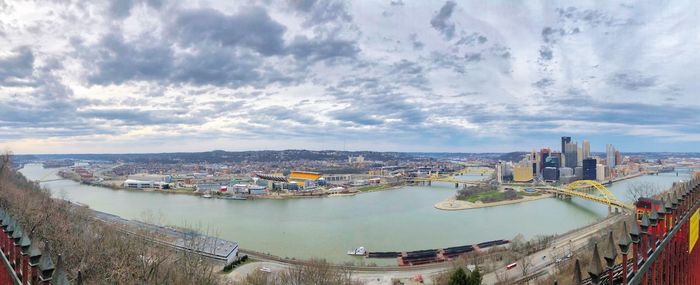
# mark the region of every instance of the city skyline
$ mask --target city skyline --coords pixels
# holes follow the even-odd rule
[[[533,147],[554,146],[563,134],[592,141],[590,151],[603,151],[608,143],[628,152],[657,151],[695,152],[700,138],[696,72],[700,56],[692,52],[700,43],[700,38],[686,36],[698,33],[697,5],[677,0],[662,6],[628,1],[620,3],[577,2],[573,5],[541,3],[486,3],[474,1],[414,2],[394,0],[379,2],[300,1],[231,3],[223,1],[116,1],[111,3],[31,2],[0,4],[0,149],[21,153],[137,153],[224,150],[322,149],[425,152],[496,152],[527,151]]]

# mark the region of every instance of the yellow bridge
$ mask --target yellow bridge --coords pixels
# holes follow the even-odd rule
[[[552,193],[556,195],[562,195],[572,197],[576,197],[608,205],[609,211],[611,211],[613,207],[617,207],[621,209],[628,209],[632,210],[636,208],[633,205],[625,204],[618,199],[603,185],[595,181],[589,180],[581,180],[570,183],[563,188],[551,187],[547,186],[543,187],[534,187],[541,191]]]
[[[407,182],[426,182],[429,186],[433,182],[455,183],[455,187],[459,187],[459,184],[468,185],[480,185],[486,183],[480,180],[478,181],[460,180],[451,175],[432,175],[425,177],[406,177],[403,179]]]
[[[462,169],[449,174],[434,174],[424,177],[406,177],[404,181],[411,182],[426,182],[430,184],[432,182],[436,182],[455,183],[456,187],[460,184],[469,185],[476,185],[483,184],[483,181],[478,181],[462,180],[458,179],[458,175],[471,174],[479,174],[484,175],[493,172],[493,169],[486,167],[466,167]]]
[[[454,171],[454,175],[473,174],[480,174],[482,175],[486,174],[491,173],[494,171],[492,168],[484,167],[466,167],[462,169],[455,172]]]

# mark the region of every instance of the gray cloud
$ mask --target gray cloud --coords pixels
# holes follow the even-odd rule
[[[478,62],[482,60],[481,54],[479,53],[466,53],[465,56],[465,60],[468,62]]]
[[[455,25],[450,19],[454,10],[456,3],[452,1],[446,1],[438,13],[434,15],[430,22],[431,26],[437,30],[443,35],[445,39],[450,40],[453,38],[455,31]]]
[[[481,45],[485,44],[488,40],[489,39],[485,36],[481,34],[477,33],[471,33],[473,34],[466,35],[462,35],[459,40],[455,43],[455,45],[459,45],[472,46]]]
[[[242,86],[252,84],[261,79],[261,60],[255,56],[248,54],[237,54],[226,49],[222,48],[208,48],[206,49],[200,49],[179,59],[176,67],[172,72],[172,80],[175,82],[187,82],[199,85],[204,84]]]
[[[303,113],[302,111],[282,106],[272,106],[258,109],[251,113],[251,117],[259,117],[274,121],[288,121],[296,122],[302,124],[310,125],[319,124],[317,120],[311,116]]]
[[[697,39],[685,37],[697,27],[686,17],[668,17],[671,9],[662,5],[619,9],[618,5],[596,5],[595,11],[571,7],[559,9],[546,5],[533,12],[522,6],[525,15],[543,15],[535,20],[483,16],[513,12],[498,5],[479,5],[485,13],[475,13],[463,18],[455,11],[456,1],[440,2],[426,11],[408,11],[410,2],[386,0],[381,10],[363,1],[235,1],[220,5],[210,1],[191,3],[154,0],[83,2],[66,8],[53,1],[40,3],[53,11],[39,18],[27,17],[15,24],[0,20],[0,39],[8,44],[0,57],[0,140],[116,134],[147,127],[157,136],[166,132],[191,141],[214,138],[240,142],[250,137],[264,141],[270,137],[289,138],[271,148],[294,141],[348,138],[369,141],[374,138],[400,145],[406,144],[462,147],[481,140],[495,143],[503,133],[519,142],[517,147],[531,143],[530,137],[591,124],[603,136],[649,131],[648,127],[698,135],[696,107],[690,90],[698,89],[689,71],[697,64],[697,55],[681,52],[697,45]],[[659,45],[666,37],[686,39],[664,49],[665,58],[657,59]],[[7,10],[0,9],[0,19],[15,19],[14,10],[23,8],[10,3]],[[411,22],[393,27],[390,36],[382,25]],[[198,123],[213,122],[206,130],[197,130]],[[636,47],[644,47],[643,52],[628,54]],[[392,15],[388,19],[378,15],[384,10]],[[622,126],[611,132],[607,123]],[[546,108],[568,112],[541,112]],[[71,89],[80,90],[80,96],[74,96]],[[651,24],[659,34],[648,32]],[[649,25],[634,25],[641,20]],[[659,70],[646,72],[657,65]]]
[[[32,76],[34,65],[34,55],[30,48],[25,46],[23,46],[15,49],[13,54],[4,58],[0,56],[0,82],[5,84],[12,83],[11,81],[17,82]]]
[[[112,17],[120,19],[124,18],[129,16],[132,6],[134,5],[133,0],[110,0],[109,8],[109,12]]]
[[[532,84],[533,86],[538,88],[539,89],[544,89],[551,86],[555,83],[554,80],[553,80],[549,78],[543,78]]]
[[[564,30],[560,28],[544,27],[541,32],[542,38],[545,43],[554,43],[561,37],[565,35],[565,34]]]
[[[334,39],[309,39],[304,36],[296,36],[288,48],[288,52],[298,59],[317,61],[341,57],[352,58],[356,56],[360,50],[353,41]]]
[[[126,42],[120,33],[110,33],[101,39],[100,43],[95,47],[78,47],[79,50],[94,54],[91,60],[95,67],[92,73],[88,76],[88,80],[94,84],[118,84],[132,80],[159,80],[167,78],[170,73],[173,69],[173,52],[167,45],[160,43],[155,43],[147,41],[137,44]]]
[[[286,27],[271,19],[266,10],[260,7],[243,7],[236,15],[226,15],[219,11],[212,9],[197,9],[184,11],[176,17],[172,30],[176,34],[180,44],[186,46],[200,45],[203,41],[233,47],[245,47],[265,55],[280,54],[284,52],[284,41],[282,37],[286,30]]]
[[[167,110],[145,110],[130,108],[113,108],[109,109],[99,109],[85,110],[75,113],[81,117],[91,119],[98,119],[110,121],[118,121],[117,125],[157,125],[180,124],[194,124],[203,122],[204,121],[200,118],[184,115],[178,115]]]
[[[424,46],[424,43],[419,40],[418,41],[417,34],[415,33],[411,33],[409,36],[409,40],[411,43],[414,50],[422,50]]]
[[[539,51],[540,57],[541,60],[548,61],[552,60],[553,56],[553,53],[550,47],[544,46],[542,46]]]
[[[335,0],[301,0],[297,1],[288,1],[292,8],[306,16],[306,20],[304,22],[304,27],[309,27],[323,24],[336,21],[348,22],[352,21],[352,16],[347,11],[344,2]]]
[[[620,72],[611,75],[608,79],[608,83],[614,86],[618,87],[632,91],[649,88],[655,86],[657,82],[656,78],[652,76],[646,76],[638,72]]]
[[[430,84],[429,80],[425,77],[425,69],[418,63],[409,61],[404,59],[397,63],[395,63],[386,76],[386,78],[396,78],[392,81],[400,85],[409,86],[425,91],[431,90]]]

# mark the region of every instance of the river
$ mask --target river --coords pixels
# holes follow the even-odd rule
[[[443,211],[433,208],[434,204],[456,193],[453,184],[434,183],[430,186],[409,186],[391,190],[359,194],[354,196],[307,199],[273,200],[262,199],[242,201],[200,198],[196,196],[149,192],[117,190],[80,184],[69,180],[58,180],[41,184],[50,189],[53,196],[85,204],[93,209],[133,219],[156,223],[191,227],[222,238],[238,242],[241,247],[286,257],[305,258],[319,257],[335,262],[376,263],[380,265],[393,265],[395,260],[364,259],[345,255],[347,250],[361,246],[374,251],[400,251],[439,248],[476,243],[497,239],[512,239],[518,232],[529,238],[539,234],[562,233],[594,222],[607,214],[607,206],[575,198],[571,200],[545,199],[503,206],[457,211]],[[608,188],[621,200],[627,200],[626,190],[629,183],[650,182],[665,190],[675,181],[689,178],[689,172],[683,171],[678,177],[675,172],[651,176],[643,176],[615,183]],[[41,164],[29,164],[19,171],[30,179],[57,179],[56,169],[44,169]],[[480,179],[478,175],[470,179]]]

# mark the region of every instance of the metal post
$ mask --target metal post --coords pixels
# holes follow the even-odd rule
[[[616,246],[613,239],[613,232],[609,230],[607,249],[604,258],[606,262],[606,266],[608,273],[608,281],[609,285],[614,285],[613,281],[613,274],[615,262],[617,255]]]
[[[632,271],[635,275],[638,271],[638,267],[639,247],[641,231],[635,215],[632,221],[631,230],[629,235],[633,244],[633,250],[632,254],[633,266]]]
[[[622,266],[622,275],[623,285],[627,285],[628,271],[628,262],[627,262],[629,247],[633,241],[630,236],[627,229],[627,225],[626,221],[623,221],[623,233],[620,242],[618,243],[622,256],[623,261]],[[634,223],[636,224],[636,220]]]
[[[38,275],[39,267],[39,262],[41,258],[42,253],[40,249],[39,243],[35,242],[30,245],[29,250],[29,264],[31,273],[30,274],[31,285],[38,284],[39,279],[39,273]]]
[[[648,259],[648,240],[649,218],[646,213],[644,213],[640,224],[641,232],[642,255],[642,259],[643,263],[646,263]],[[648,276],[646,270],[643,274],[643,279],[642,284],[645,285],[647,284]]]
[[[650,249],[654,249],[656,252],[657,242],[659,237],[658,234],[658,221],[659,217],[656,209],[656,205],[652,204],[652,208],[651,213],[649,217],[650,225],[650,230],[652,241],[653,241],[650,246]],[[657,284],[657,266],[658,260],[654,260],[651,265],[651,285]]]
[[[55,267],[49,253],[45,250],[41,257],[39,261],[39,267],[40,273],[39,280],[42,285],[50,285]]]
[[[29,264],[28,266],[29,260],[29,250],[31,243],[31,242],[27,235],[23,235],[22,239],[20,241],[20,245],[22,258],[21,265],[21,275],[22,283],[23,285],[27,285],[29,281]]]
[[[603,273],[603,267],[601,263],[600,256],[597,242],[594,246],[593,256],[591,262],[590,261],[588,272],[591,279],[592,284],[595,285],[599,285],[601,280],[601,277]]]

